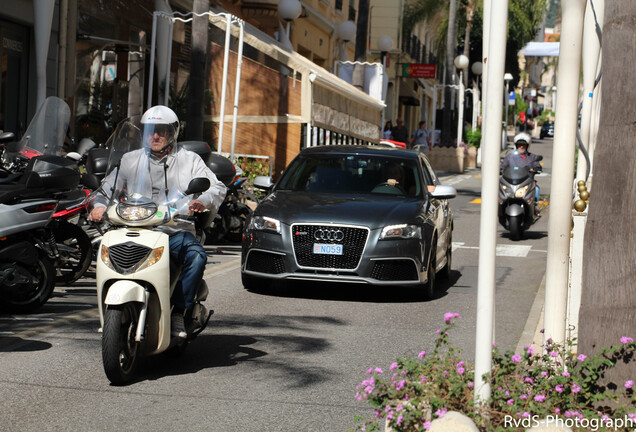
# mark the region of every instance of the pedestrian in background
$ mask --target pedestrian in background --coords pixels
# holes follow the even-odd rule
[[[398,118],[396,121],[397,125],[392,128],[392,136],[394,141],[402,142],[406,144],[408,143],[409,136],[407,128],[405,127],[401,118]]]
[[[391,140],[392,138],[392,130],[393,126],[391,121],[389,120],[390,121],[386,121],[383,132],[383,138],[387,140]]]
[[[427,124],[426,121],[420,121],[419,127],[413,134],[410,140],[410,146],[413,147],[418,146],[419,151],[426,153],[430,152],[431,144],[430,134],[426,127]]]

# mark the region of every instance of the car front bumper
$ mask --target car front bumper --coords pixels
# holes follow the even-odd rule
[[[425,265],[425,252],[424,241],[419,239],[401,239],[379,240],[379,230],[369,230],[360,256],[348,261],[347,268],[336,266],[331,267],[323,260],[318,264],[314,261],[308,262],[292,239],[294,230],[287,226],[280,234],[255,230],[246,232],[242,253],[242,273],[246,275],[277,280],[297,280],[354,283],[374,285],[414,285],[427,282],[427,275]],[[350,253],[352,249],[345,245],[343,255]]]

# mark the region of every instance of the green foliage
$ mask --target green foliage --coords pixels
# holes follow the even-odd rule
[[[527,112],[528,108],[528,104],[521,96],[517,91],[515,94],[515,115],[517,116],[522,112]]]
[[[358,431],[381,430],[380,422],[387,422],[394,431],[427,431],[434,419],[443,417],[447,411],[459,411],[473,419],[480,431],[505,431],[526,429],[510,427],[510,421],[527,419],[527,424],[535,425],[541,419],[558,417],[572,422],[572,429],[578,432],[594,430],[594,425],[601,425],[601,421],[616,421],[605,425],[607,430],[632,431],[636,422],[636,397],[633,390],[634,383],[631,379],[623,383],[604,383],[604,373],[620,362],[633,362],[636,345],[632,338],[624,337],[616,345],[601,349],[594,357],[574,353],[574,342],[569,340],[564,348],[549,340],[541,353],[536,353],[534,347],[526,346],[522,353],[500,353],[497,347],[493,347],[493,365],[489,378],[492,393],[488,403],[475,404],[473,391],[474,367],[462,358],[461,351],[449,344],[449,333],[460,314],[446,313],[444,317],[446,325],[439,331],[433,351],[429,353],[423,351],[415,358],[398,359],[386,373],[378,366],[367,371],[368,377],[357,388],[356,399],[368,401],[374,411],[373,419],[356,418]],[[621,419],[625,427],[616,427]]]
[[[246,190],[255,196],[260,199],[263,195],[263,191],[254,187],[253,184],[255,177],[260,176],[267,176],[271,175],[270,170],[269,160],[249,157],[241,157],[236,160],[236,165],[240,167],[243,171],[243,176],[248,177],[248,179],[243,186],[243,189]]]
[[[466,139],[470,147],[474,147],[478,148],[480,147],[481,137],[482,136],[480,128],[472,129],[472,128],[466,131]]]
[[[543,110],[538,118],[540,126],[541,125],[543,125],[543,123],[547,120],[553,119],[555,115],[554,111],[550,110]]]

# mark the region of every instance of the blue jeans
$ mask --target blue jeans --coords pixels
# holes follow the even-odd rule
[[[170,259],[174,262],[178,262],[181,266],[181,273],[176,287],[171,299],[174,306],[175,312],[182,312],[187,311],[192,307],[199,283],[202,279],[207,259],[207,255],[203,247],[193,234],[187,231],[183,231],[178,233],[171,235],[169,240],[170,250]]]

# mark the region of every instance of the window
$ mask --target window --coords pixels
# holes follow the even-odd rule
[[[335,0],[335,10],[342,11],[343,3],[342,5],[343,1],[341,0]]]

